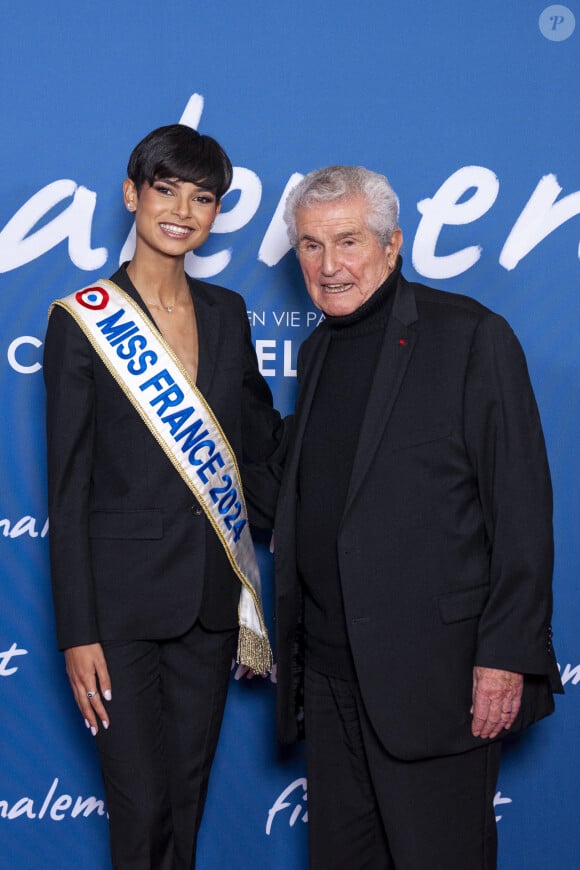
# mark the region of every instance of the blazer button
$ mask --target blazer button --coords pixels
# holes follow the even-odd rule
[[[191,506],[191,511],[192,515],[197,517],[202,515],[203,511],[201,507],[198,503],[196,503]]]

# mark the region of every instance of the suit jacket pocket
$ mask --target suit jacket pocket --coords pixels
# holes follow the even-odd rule
[[[439,609],[442,621],[446,624],[457,622],[478,617],[482,613],[489,594],[489,584],[484,584],[479,586],[453,592],[441,596],[438,600]]]
[[[435,431],[424,431],[416,432],[406,436],[404,442],[395,443],[392,449],[394,453],[427,445],[450,438],[454,433],[446,426],[443,430]]]
[[[154,540],[163,538],[163,520],[162,511],[155,509],[149,510],[116,510],[108,511],[100,510],[92,511],[89,516],[89,537],[93,539],[117,539]]]

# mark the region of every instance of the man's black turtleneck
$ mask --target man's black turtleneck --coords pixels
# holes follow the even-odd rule
[[[376,364],[390,312],[400,269],[400,260],[395,270],[361,307],[349,315],[327,318],[319,328],[329,330],[330,340],[307,423],[302,445],[299,473],[297,552],[305,594],[305,615],[306,655],[308,665],[321,673],[346,678],[355,676],[346,627],[337,554],[337,536],[343,512],[361,425]]]

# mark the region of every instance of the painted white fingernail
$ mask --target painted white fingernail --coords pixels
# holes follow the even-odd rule
[[[90,724],[89,722],[85,717],[84,722],[87,729],[90,729]]]
[[[97,730],[95,726],[91,726],[90,728],[92,736],[95,737],[97,733]]]
[[[102,720],[102,724],[105,730],[107,730],[109,726],[109,724],[106,720]]]
[[[103,694],[105,699],[110,702],[112,698],[112,694],[110,690],[106,690]]]

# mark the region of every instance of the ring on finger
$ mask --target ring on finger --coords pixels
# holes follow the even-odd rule
[[[95,691],[87,691],[86,695],[89,700],[96,696],[97,692]]]

